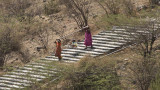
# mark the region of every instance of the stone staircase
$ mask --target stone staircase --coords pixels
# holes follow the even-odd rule
[[[123,47],[133,44],[134,38],[131,37],[131,34],[135,36],[136,32],[130,33],[125,30],[118,27],[117,26],[114,30],[108,31],[103,31],[96,35],[93,35],[92,40],[93,38],[93,49],[90,48],[84,49],[85,48],[84,43],[84,41],[82,41],[78,43],[78,47],[75,49],[70,48],[64,49],[63,49],[62,53],[62,57],[64,62],[76,62],[78,61],[86,55],[91,55],[89,56],[95,57],[107,54],[114,52],[114,51],[122,48]],[[47,78],[51,77],[54,78],[58,78],[57,73],[58,71],[52,62],[57,61],[58,61],[58,58],[53,55],[49,56],[48,56],[43,59],[39,60],[24,66],[25,67],[21,67],[18,69],[8,73],[7,74],[0,77],[0,90],[6,90],[19,89],[23,89],[31,86],[37,82],[40,82]]]

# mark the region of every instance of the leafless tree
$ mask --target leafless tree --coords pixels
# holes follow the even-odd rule
[[[37,29],[33,35],[33,37],[37,37],[37,42],[39,43],[40,47],[37,48],[37,50],[40,49],[45,49],[43,50],[48,51],[49,37],[49,36],[51,32],[52,31],[48,28],[46,27],[48,26],[41,24],[43,23],[38,23],[41,25],[37,27]]]
[[[13,16],[14,15],[19,16],[23,16],[25,13],[25,9],[29,7],[31,4],[30,0],[3,0],[3,6],[5,9],[6,11],[7,9],[8,15]]]
[[[60,6],[59,8],[58,0],[51,0],[47,2],[44,6],[44,13],[47,15],[49,15],[57,13],[60,11]]]
[[[72,17],[76,22],[79,28],[83,28],[83,27],[88,25],[88,20],[89,10],[90,4],[90,0],[61,0],[61,3],[65,5],[67,9],[66,11],[70,17]]]
[[[108,17],[109,17],[109,13],[106,7],[102,4],[100,0],[96,0],[96,1],[102,8],[105,12]]]
[[[153,47],[154,43],[158,38],[160,35],[160,26],[158,20],[148,20],[150,21],[146,21],[138,25],[133,26],[129,26],[123,27],[126,31],[127,32],[130,34],[131,38],[134,38],[134,43],[136,43],[140,44],[141,48],[141,50],[140,50],[142,54],[144,57],[151,56],[153,51],[157,49],[154,49],[157,47]]]
[[[108,15],[108,12],[112,14],[119,14],[120,13],[120,8],[122,4],[120,0],[96,0],[102,8],[102,9],[104,9],[107,15]],[[108,11],[109,10],[109,11]]]
[[[127,80],[128,84],[133,85],[134,87],[134,89],[143,90],[148,90],[151,83],[155,78],[157,73],[159,72],[159,66],[158,59],[154,57],[150,57],[145,59],[143,57],[139,58],[137,57],[133,59],[133,60],[127,68],[128,68],[126,72],[127,74],[123,79]]]
[[[18,37],[17,39],[16,33],[15,35],[14,31],[10,30],[12,29],[8,27],[5,28],[0,30],[1,31],[0,36],[0,67],[2,67],[5,63],[7,53],[8,54],[14,51],[15,51],[15,52],[20,50],[21,46],[20,45],[20,41],[19,43],[20,39]]]
[[[126,29],[125,30],[124,32],[129,33],[130,37],[134,38],[135,39],[131,42],[133,43],[137,43],[137,46],[131,50],[136,51],[137,55],[137,56],[141,56],[136,58],[135,58],[130,66],[128,67],[129,69],[128,73],[130,73],[127,77],[130,82],[135,85],[138,89],[143,90],[148,90],[149,87],[152,80],[154,80],[154,79],[156,75],[159,70],[158,68],[159,68],[158,58],[157,57],[159,54],[156,53],[157,47],[155,46],[155,42],[160,36],[160,27],[159,20],[157,19],[153,20],[154,19],[148,20],[147,20],[142,23],[142,22],[137,25],[137,24],[134,26],[129,26],[129,25],[121,27],[122,28]],[[137,53],[138,50],[139,53]]]
[[[29,33],[33,39],[34,40],[40,45],[37,47],[38,52],[40,49],[46,50],[45,51],[45,53],[49,51],[50,45],[48,44],[50,44],[52,40],[50,39],[55,38],[55,35],[59,37],[62,37],[64,34],[65,28],[62,27],[60,23],[57,24],[56,22],[56,25],[54,25],[55,23],[54,21],[54,24],[48,23],[47,24],[45,23],[38,23],[32,26],[37,28],[32,28],[29,32]],[[33,29],[35,30],[32,30]]]
[[[123,0],[123,4],[125,9],[125,13],[129,15],[135,15],[136,13],[136,9],[134,8],[136,8],[131,0]]]
[[[158,0],[149,0],[150,4],[152,5],[156,4],[159,5],[160,3],[160,1]]]

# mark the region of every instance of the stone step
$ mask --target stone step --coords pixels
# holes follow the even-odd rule
[[[121,46],[118,45],[112,45],[106,44],[96,43],[92,43],[93,46],[100,46],[105,47],[116,48]],[[86,46],[84,44],[80,44],[77,46]]]
[[[120,36],[116,35],[118,36],[113,36],[101,35],[95,35],[92,37],[95,37],[100,38],[98,37],[105,38],[117,39],[121,38],[120,39],[130,38],[130,36],[126,35],[128,36]]]
[[[92,37],[92,40],[101,40],[112,41],[112,39],[104,38],[100,37],[98,38]]]
[[[94,48],[97,49],[110,50],[112,50],[116,48],[105,46],[95,46],[93,45]],[[85,45],[80,45],[76,48],[82,47],[85,48]]]
[[[87,50],[83,53],[80,53],[80,56],[82,56],[90,54],[94,56],[94,55],[98,56],[96,55],[100,55],[104,53],[105,52],[101,53],[103,52],[100,53],[99,51],[95,52],[97,51],[91,51]],[[70,52],[72,52],[71,50]],[[74,51],[73,50],[73,52],[74,52]],[[107,51],[106,50],[106,52],[107,52]],[[78,53],[78,55],[79,55],[79,54]]]
[[[55,61],[59,61],[59,59],[51,58],[43,58],[44,60]]]
[[[113,33],[113,30],[106,30],[99,32],[102,33],[104,32],[107,33]]]
[[[147,31],[142,31],[138,30],[137,33],[142,33],[149,34],[151,32]]]
[[[91,39],[104,38],[103,39],[111,40],[115,39],[122,40],[129,40],[134,38],[125,37],[113,36],[95,36]],[[98,40],[99,40],[100,39],[98,39]]]
[[[93,38],[92,41],[101,41],[102,43],[105,42],[115,42],[124,43],[131,42],[131,40],[128,40],[128,41],[124,39],[117,39],[105,38]],[[83,40],[82,42],[84,42]]]
[[[79,61],[80,59],[79,58],[69,57],[62,57],[62,60],[66,60],[75,61]],[[52,60],[51,56],[47,58],[44,59],[48,59]],[[53,57],[54,57],[54,56],[53,55]]]
[[[113,48],[105,47],[99,47],[95,46],[97,47],[93,46],[96,50],[97,49],[108,50],[108,51],[113,50]],[[85,46],[78,46],[77,49],[84,49],[85,51]],[[91,47],[87,47],[87,49],[91,49]],[[66,52],[66,54],[67,54],[67,53]]]
[[[56,68],[52,68],[43,66],[35,65],[27,65],[26,67],[39,69],[44,70],[48,70],[57,72],[58,70]]]
[[[45,77],[46,79],[46,75],[47,76],[51,74],[42,72],[34,71],[23,69],[20,70],[19,68],[17,71],[16,69],[16,72],[20,72],[28,74],[29,74],[33,75],[31,74],[35,75],[34,74],[42,76],[43,79]]]
[[[146,30],[142,30],[141,28],[137,28],[137,30],[133,29],[134,30],[122,30],[118,29],[117,31],[117,29],[113,32],[118,33],[120,33],[132,35],[135,35],[139,33],[139,34],[142,33],[140,34],[145,34],[150,33]]]
[[[45,71],[46,69],[49,70],[54,70],[52,71],[56,70],[55,66],[53,65],[52,64],[52,63],[47,64],[49,65],[44,64],[46,65],[33,64],[26,65],[25,67],[30,68],[37,69],[38,71],[41,70]]]
[[[77,52],[73,51],[68,51],[61,53],[64,54],[70,54],[71,52],[73,56],[74,55],[82,56],[88,54],[97,55],[104,54],[102,52],[96,51],[89,51],[85,50],[87,51],[75,51]],[[69,52],[70,53],[68,53],[68,52]],[[75,54],[73,54],[73,53],[74,53]],[[87,54],[85,54],[85,53],[86,53]]]
[[[54,65],[50,65],[43,63],[39,63],[33,62],[28,65],[32,65],[45,66],[52,66]]]
[[[110,35],[106,33],[105,33],[98,35],[100,34],[94,35],[94,37],[98,37],[111,38],[131,38],[130,33],[129,35],[113,32],[115,33]]]
[[[116,41],[116,42],[127,42],[126,40],[123,39],[109,39],[109,38],[92,38],[92,40],[111,41],[111,42]],[[129,41],[128,42],[129,42]]]
[[[124,37],[128,37],[130,35],[125,35],[121,33],[122,34],[118,33],[114,33],[116,32],[114,30],[113,33],[102,32],[96,35],[108,36],[115,36]]]
[[[0,83],[0,88],[1,86],[4,87],[15,88],[20,89],[24,88],[24,87],[16,85],[7,84],[3,83]]]
[[[67,53],[67,51],[78,52],[86,53],[87,51],[91,51],[96,52],[94,51],[98,52],[97,51],[101,53],[104,52],[108,51],[109,50],[97,49],[65,49],[62,51],[66,51]]]
[[[125,31],[115,31],[117,30],[113,31],[118,34],[129,35],[136,35],[136,32],[131,32],[127,31],[129,32]]]
[[[53,60],[51,61],[52,60],[47,60],[44,58],[41,59],[35,62],[38,63],[42,63],[49,64],[53,62]]]
[[[100,53],[108,51],[109,50],[98,49],[92,48],[94,49],[86,49],[82,48],[84,49],[64,49],[63,52],[76,52],[75,55],[79,54],[80,53],[95,52],[100,52]]]
[[[11,90],[11,88],[0,86],[0,90]]]
[[[62,56],[62,60],[64,56],[65,57],[68,57],[80,59],[84,57],[85,56],[76,56],[68,54],[61,54]],[[55,56],[53,56],[48,56],[45,58],[51,58]]]
[[[114,42],[103,41],[97,40],[93,40],[92,44],[94,45],[95,44],[99,44],[99,43],[112,45],[124,45],[126,43]],[[84,44],[84,42],[79,42],[79,44]]]
[[[77,53],[81,53],[79,52],[75,52],[69,51],[65,52],[67,51],[62,51],[62,54],[67,54],[76,55]]]
[[[99,56],[99,55],[96,55],[95,54],[93,55],[93,54],[87,54],[87,53],[83,53],[82,55],[85,57],[87,56],[88,57],[88,56],[95,57]],[[100,54],[101,55],[101,54]]]
[[[30,86],[30,84],[27,84],[22,82],[20,83],[21,82],[16,82],[5,80],[0,80],[0,83],[3,83],[12,85],[25,86],[23,87]]]
[[[79,61],[81,59],[76,58],[66,57],[62,57],[62,60],[66,60],[75,61]]]
[[[47,78],[44,76],[35,74],[34,72],[34,74],[32,73],[27,72],[29,73],[26,72],[28,71],[24,72],[26,71],[22,72],[17,70],[17,73],[16,71],[14,72],[10,72],[10,74],[17,75],[28,78],[34,78],[38,80],[38,79],[41,80]]]
[[[67,60],[62,62],[69,63],[76,63],[78,61],[69,61]]]
[[[15,82],[19,82],[22,83],[20,82],[24,83],[22,82],[29,84],[31,84],[33,82],[27,78],[19,76],[20,75],[14,75],[6,74],[8,75],[4,75],[3,77],[0,77],[0,80],[6,80]]]
[[[102,32],[97,35],[101,35],[114,36],[118,36],[118,34],[112,33]]]
[[[112,31],[127,31],[124,29],[120,28],[116,28]]]
[[[45,74],[52,74],[56,73],[56,72],[49,69],[47,70],[45,70],[37,68],[24,67],[23,66],[22,71],[24,69],[25,70],[29,70],[37,72],[41,72]]]
[[[67,54],[62,54],[62,57],[71,57],[80,59],[84,57],[85,56],[78,56]]]
[[[87,49],[84,49],[84,47],[77,47],[77,52],[75,48],[75,50],[65,51],[61,54],[69,54],[74,55],[83,56],[88,55],[88,52],[93,51],[95,50],[88,47]],[[94,52],[91,56],[95,57],[96,56],[97,56]],[[81,50],[81,51],[80,52],[80,50]]]
[[[63,57],[67,57],[80,59],[84,57],[82,56],[75,56],[68,54],[62,54],[62,60],[63,58]],[[45,58],[51,58],[55,56],[53,56],[48,56]]]
[[[124,34],[120,31],[113,31],[113,33],[111,34],[103,32],[96,35],[104,36],[108,36],[109,38],[109,36],[116,37],[130,37],[131,34]]]

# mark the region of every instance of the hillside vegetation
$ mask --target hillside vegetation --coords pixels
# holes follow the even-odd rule
[[[145,21],[151,18],[155,18],[159,17],[160,11],[159,5],[159,0],[93,0],[41,0],[0,0],[0,65],[2,72],[11,70],[16,67],[38,59],[54,52],[55,45],[53,43],[55,40],[82,28],[87,25],[91,26],[92,34],[96,34],[103,29],[110,30],[113,26],[130,25],[135,26],[140,24],[144,24]],[[66,90],[113,90],[118,90],[122,89],[131,90],[131,89],[144,90],[159,88],[159,56],[159,39],[151,40],[150,39],[141,43],[141,46],[136,46],[137,48],[126,50],[112,56],[102,58],[85,58],[77,64],[73,65],[62,65],[67,66],[59,73],[63,76],[57,83],[57,85],[55,83],[48,87],[47,88],[55,90],[55,89]],[[69,43],[73,38],[80,40],[84,38],[83,32],[79,32],[62,40],[64,45]],[[156,48],[151,50],[150,47]],[[126,66],[121,68],[121,65]],[[56,86],[60,86],[59,88],[55,87]],[[149,27],[148,23],[146,27]]]

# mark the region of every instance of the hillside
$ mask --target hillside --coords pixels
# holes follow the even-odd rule
[[[76,3],[82,10],[77,9],[77,7],[73,5],[73,6],[67,3],[73,3],[68,0],[64,1],[54,0],[34,0],[36,1],[28,0],[0,0],[0,25],[1,23],[0,30],[0,62],[1,72],[0,74],[4,74],[15,69],[25,65],[30,62],[33,62],[52,54],[55,52],[55,46],[54,41],[59,38],[62,39],[62,49],[65,49],[67,44],[69,45],[73,39],[82,41],[84,38],[84,32],[80,31],[75,33],[72,32],[82,29],[87,23],[91,29],[92,35],[96,35],[102,31],[108,31],[113,29],[113,26],[130,25],[136,25],[144,23],[144,21],[150,18],[157,18],[160,9],[156,1],[149,3],[149,0],[132,0],[119,0],[121,1],[111,0],[112,2],[105,0],[95,0],[91,1],[91,0],[84,2],[76,1],[80,3]],[[125,54],[129,54],[128,56],[132,56],[133,52],[130,52],[131,50],[127,51],[121,52]],[[117,80],[117,76],[115,75],[117,81],[116,84],[117,86],[121,82],[126,82],[122,80]],[[111,58],[116,62],[120,62],[113,58],[117,56],[117,54]],[[119,69],[118,72],[127,73],[127,71],[125,72],[121,69]],[[140,55],[137,55],[139,60],[144,57]],[[68,34],[69,36],[64,39],[61,38]],[[62,83],[64,81],[59,81],[58,85]],[[117,66],[115,63],[110,66]],[[123,59],[126,59],[127,55],[125,55]],[[93,64],[97,63],[91,61],[92,65]],[[80,66],[76,65],[79,67],[84,63],[80,63]],[[98,65],[102,65],[103,59],[102,62]],[[130,60],[126,62],[129,62],[131,66]],[[158,43],[155,47],[158,47]],[[90,60],[90,58],[84,60]],[[104,67],[108,67],[105,64]],[[67,74],[71,74],[68,71]],[[108,62],[103,61],[106,63]],[[106,73],[109,75],[111,74]],[[80,68],[77,69],[80,70]],[[121,62],[122,58],[120,61]]]
[[[67,34],[71,34],[71,33],[76,30],[80,30],[73,18],[69,16],[66,14],[66,10],[63,5],[61,5],[57,6],[56,4],[59,4],[58,1],[51,2],[53,1],[48,0],[45,2],[37,0],[36,1],[26,0],[28,1],[14,0],[9,1],[1,0],[0,8],[2,6],[0,16],[1,14],[1,27],[3,27],[2,32],[7,28],[12,30],[14,34],[15,35],[11,35],[11,37],[16,37],[15,40],[19,40],[16,42],[20,45],[16,47],[20,49],[17,49],[19,50],[15,52],[11,50],[10,49],[10,53],[6,54],[6,58],[5,58],[7,62],[6,65],[11,65],[11,67],[17,67],[17,65],[23,65],[23,63],[26,63],[37,59],[45,56],[52,53],[55,49],[55,45],[52,43],[58,38],[64,36]],[[96,2],[95,1],[90,4],[89,13],[89,24],[92,29],[92,34],[96,34],[100,31],[107,28],[105,26],[110,27],[110,24],[108,24],[104,25],[105,22],[101,21],[101,18],[104,17],[105,13],[104,9]],[[73,39],[73,38],[79,40],[79,39],[83,39],[85,37],[83,35],[79,35],[78,38],[76,34],[71,36],[67,37],[67,43]],[[143,0],[139,0],[136,4],[139,6],[146,4],[146,0],[145,3]],[[49,9],[49,11],[54,11],[50,14],[46,14],[45,9],[45,7]],[[43,46],[47,47],[47,50],[42,49],[39,51],[37,51],[37,47],[45,47]],[[64,41],[64,45],[66,44]],[[55,4],[55,6],[51,6],[54,5]]]

